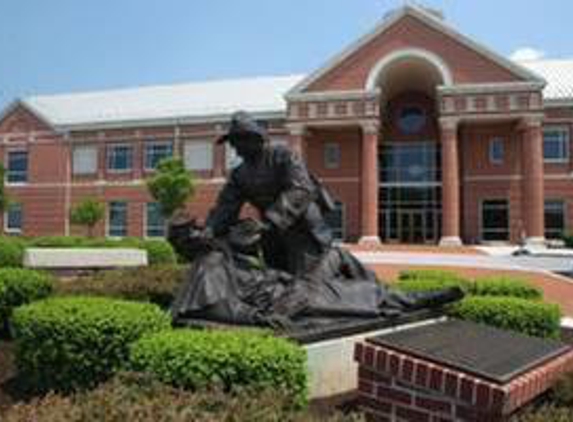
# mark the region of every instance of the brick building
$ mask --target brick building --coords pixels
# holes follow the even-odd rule
[[[7,169],[6,182],[13,202],[2,218],[4,232],[28,235],[61,235],[75,232],[68,219],[70,207],[87,197],[96,197],[107,203],[107,221],[96,229],[104,236],[157,236],[163,233],[163,223],[143,184],[159,159],[173,154],[183,157],[187,167],[199,176],[199,190],[189,207],[198,217],[204,217],[237,157],[224,145],[214,145],[232,111],[244,108],[266,124],[274,142],[287,144],[304,156],[313,172],[330,187],[340,206],[330,217],[340,237],[350,240],[446,244],[526,240],[535,244],[573,228],[573,179],[570,135],[573,128],[573,60],[544,60],[515,63],[456,31],[437,13],[415,6],[406,6],[389,13],[378,26],[310,75],[220,81],[75,94],[31,97],[15,101],[0,116],[0,154]]]

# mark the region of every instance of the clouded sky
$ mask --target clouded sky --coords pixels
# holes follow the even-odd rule
[[[396,0],[22,0],[0,0],[0,109],[15,98],[23,96],[225,78],[310,72],[369,30],[390,10],[406,2]],[[515,54],[520,58],[573,58],[573,0],[428,0],[422,3],[442,10],[449,22],[462,32],[506,56]]]

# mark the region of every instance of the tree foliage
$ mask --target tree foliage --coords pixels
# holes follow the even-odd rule
[[[87,227],[88,236],[92,237],[95,225],[103,219],[105,215],[105,208],[104,204],[93,198],[87,198],[73,208],[70,215],[71,221],[74,224]]]
[[[147,180],[147,186],[149,191],[152,196],[160,205],[161,211],[164,217],[169,218],[179,209],[184,208],[185,204],[193,195],[195,191],[195,181],[191,173],[186,170],[182,159],[174,158],[162,160],[157,167],[157,171],[152,177]]]

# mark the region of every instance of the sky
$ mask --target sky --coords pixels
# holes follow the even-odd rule
[[[15,99],[32,95],[64,93],[228,78],[305,73],[315,70],[377,24],[389,10],[405,4],[406,0],[0,0],[0,110]],[[425,0],[421,4],[440,9],[455,28],[503,55],[520,57],[573,58],[573,0]]]

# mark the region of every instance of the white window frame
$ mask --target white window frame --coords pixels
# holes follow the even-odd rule
[[[149,226],[148,225],[148,213],[149,205],[155,204],[160,205],[156,202],[147,202],[143,204],[143,213],[144,219],[143,217],[144,222],[143,229],[144,236],[145,238],[154,239],[161,239],[166,237],[167,231],[167,222],[164,218],[163,231],[163,235],[157,236],[150,236],[148,233]]]
[[[106,145],[105,152],[105,164],[107,173],[114,173],[118,174],[123,173],[128,173],[133,171],[134,165],[134,145],[127,143],[110,143]],[[110,167],[110,155],[115,148],[123,148],[127,147],[130,152],[131,157],[130,160],[130,167],[126,168],[119,169]]]
[[[156,171],[156,167],[149,167],[148,164],[149,149],[156,146],[164,146],[166,145],[171,147],[171,157],[175,156],[174,155],[174,146],[173,141],[149,141],[144,143],[143,164],[144,170],[148,172]]]
[[[568,126],[558,125],[550,125],[543,127],[543,151],[542,149],[544,163],[568,163],[570,155],[570,132]],[[561,136],[559,140],[563,144],[565,144],[560,147],[563,149],[563,156],[556,158],[545,158],[545,149],[546,135],[550,132],[560,132]]]
[[[122,200],[114,200],[107,203],[106,218],[106,237],[119,239],[125,237],[129,236],[129,205],[128,201]],[[125,231],[125,235],[119,235],[111,234],[110,229],[111,231],[111,208],[113,203],[121,203],[125,204],[126,218]]]
[[[75,175],[92,175],[97,173],[98,167],[98,147],[95,145],[74,145],[72,151],[72,173]],[[89,153],[89,159],[88,163],[91,167],[87,169],[79,168],[77,166],[80,162],[77,155],[82,152],[84,153]]]
[[[489,140],[488,151],[489,149],[489,162],[492,164],[503,164],[505,157],[505,142],[504,138],[498,137],[494,137]],[[496,145],[499,145],[501,153],[501,157],[496,158],[494,154]]]
[[[6,150],[5,157],[5,161],[6,165],[5,170],[5,183],[11,186],[24,185],[29,182],[29,153],[28,149],[24,148],[10,148]],[[26,153],[26,164],[25,179],[27,180],[21,181],[10,181],[9,176],[12,170],[10,170],[10,153]]]
[[[214,146],[212,141],[196,139],[198,140],[185,140],[183,147],[183,156],[185,168],[192,171],[211,171],[214,167]],[[203,166],[192,165],[188,159],[190,155],[195,154],[203,154],[204,156],[201,162]],[[201,152],[200,148],[206,148]]]
[[[13,202],[8,204],[4,213],[4,232],[11,234],[21,234],[23,229],[24,221],[24,217],[23,204],[18,202]],[[9,221],[9,217],[10,207],[14,206],[15,205],[20,206],[21,220],[21,226],[16,228],[10,227],[8,225]]]
[[[325,142],[323,146],[323,164],[325,169],[339,169],[341,164],[341,146],[339,142]]]

